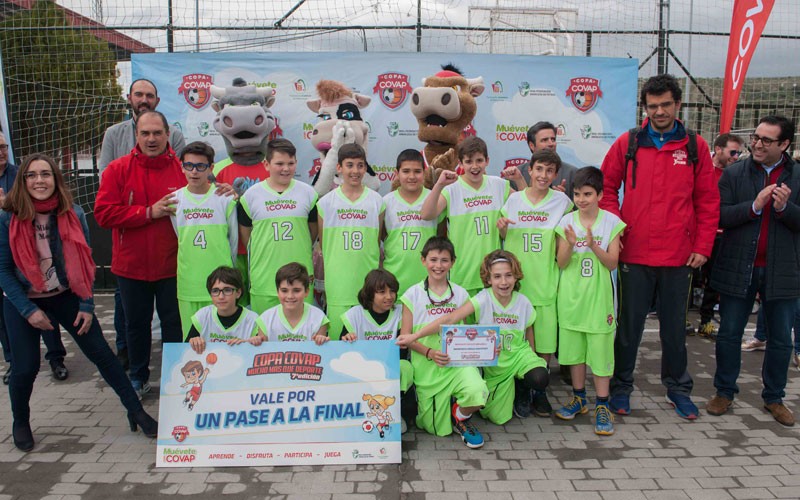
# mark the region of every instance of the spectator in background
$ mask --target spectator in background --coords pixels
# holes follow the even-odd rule
[[[14,445],[22,451],[29,451],[35,446],[30,421],[30,401],[40,362],[39,331],[54,330],[55,324],[60,324],[70,333],[74,341],[116,393],[127,410],[131,431],[141,426],[145,436],[156,437],[158,424],[144,410],[122,368],[106,342],[94,313],[93,292],[95,266],[88,243],[89,231],[82,208],[72,203],[72,197],[59,170],[52,159],[45,155],[35,154],[27,157],[11,190],[6,197],[0,217],[0,284],[5,292],[4,311],[13,354],[13,369],[9,385],[9,393],[13,417],[12,434]]]
[[[545,121],[540,121],[530,127],[527,133],[527,143],[531,153],[541,150],[549,150],[557,153],[557,129],[552,123]],[[573,180],[578,168],[572,165],[563,161],[553,182],[552,188],[565,193],[571,200],[573,196]],[[519,191],[525,189],[530,183],[530,176],[529,171],[530,161],[518,167],[527,185],[515,187]]]
[[[64,364],[64,359],[66,351],[60,337],[60,332],[56,324],[55,329],[40,331],[41,335],[47,349],[45,359],[49,362],[53,376],[57,380],[62,381],[68,378],[69,373]],[[0,132],[0,206],[4,203],[7,195],[14,184],[18,171],[18,166],[9,162],[9,145],[4,135]],[[0,303],[0,345],[2,345],[3,357],[8,366],[2,378],[4,384],[8,385],[10,380],[12,364],[12,352],[4,320],[2,303]],[[4,300],[2,296],[2,290],[0,290],[0,301]]]
[[[708,401],[706,408],[710,415],[722,415],[728,411],[738,390],[736,382],[741,368],[741,341],[757,292],[761,297],[767,337],[762,369],[764,408],[783,426],[793,426],[795,421],[793,414],[784,403],[788,367],[793,351],[791,331],[800,290],[800,264],[797,259],[800,246],[800,166],[786,154],[795,133],[795,125],[783,116],[767,116],[761,119],[751,139],[752,156],[725,169],[719,183],[721,199],[720,226],[724,231],[717,260],[712,273],[712,285],[720,294],[720,310],[721,322],[716,345],[715,395]]]
[[[102,180],[102,173],[112,161],[123,156],[130,154],[136,144],[136,122],[141,114],[146,111],[154,111],[160,101],[157,89],[151,81],[144,79],[138,79],[131,84],[127,98],[131,111],[131,118],[110,127],[105,131],[98,162],[98,169]],[[125,327],[125,317],[118,286],[115,292],[115,308],[114,325],[116,332],[116,342],[117,354],[123,366],[127,369],[129,364],[126,340]],[[169,135],[169,143],[178,156],[186,144],[180,129],[173,128]]]
[[[712,339],[716,337],[716,330],[711,321],[714,315],[714,307],[719,301],[719,294],[711,287],[710,277],[719,247],[722,231],[718,228],[710,258],[702,267],[703,298],[700,308],[700,321],[698,329],[698,335]],[[732,134],[726,133],[718,136],[713,143],[713,153],[712,160],[716,182],[718,183],[725,168],[738,161],[743,143],[742,139]]]

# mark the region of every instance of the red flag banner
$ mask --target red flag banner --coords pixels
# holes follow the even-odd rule
[[[725,133],[730,131],[738,100],[752,56],[774,5],[774,0],[735,0],[732,19],[728,51],[724,78],[722,102],[720,121],[720,133]]]

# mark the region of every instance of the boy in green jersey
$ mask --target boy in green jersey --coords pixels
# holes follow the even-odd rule
[[[448,236],[459,253],[459,260],[453,267],[451,274],[452,281],[465,288],[472,297],[483,288],[479,272],[483,256],[501,247],[497,222],[500,217],[500,211],[511,191],[509,181],[485,174],[489,159],[486,143],[478,137],[468,137],[458,145],[458,155],[461,168],[464,172],[462,176],[450,171],[443,171],[423,204],[421,211],[421,219],[434,221],[444,212],[448,218]],[[512,167],[502,173],[511,173]],[[518,170],[513,166],[513,172],[518,174]]]
[[[269,142],[267,154],[265,159],[269,177],[249,188],[241,198],[238,213],[241,239],[248,249],[248,262],[251,308],[259,314],[278,304],[278,296],[274,282],[275,274],[281,266],[290,262],[298,262],[312,270],[312,245],[317,233],[317,194],[311,186],[294,179],[296,168],[296,150],[293,144],[285,139],[276,139]]]
[[[504,248],[519,257],[525,278],[521,282],[520,293],[529,299],[536,312],[534,328],[536,354],[548,363],[557,346],[557,323],[556,300],[560,272],[556,263],[556,228],[564,214],[572,210],[573,205],[568,196],[550,187],[561,166],[561,159],[554,151],[541,149],[533,153],[529,167],[531,185],[523,191],[512,193],[502,209],[502,215],[496,224],[504,241]],[[545,392],[535,392],[531,409],[530,395],[525,393],[524,387],[517,383],[515,409],[522,416],[527,416],[531,411],[539,417],[550,417],[552,409]]]
[[[608,406],[610,377],[614,370],[614,334],[616,327],[615,290],[611,273],[617,266],[620,249],[620,237],[625,225],[617,216],[599,208],[598,203],[603,194],[603,176],[599,168],[587,167],[579,170],[573,181],[574,201],[579,210],[563,216],[557,228],[557,262],[562,271],[559,285],[557,301],[559,324],[559,362],[570,366],[574,394],[572,400],[555,413],[559,418],[569,420],[588,411],[585,384],[587,364],[592,369],[597,397],[595,412],[595,434],[610,435],[614,433],[613,418]]]
[[[195,352],[202,355],[208,342],[224,342],[231,346],[246,342],[258,346],[265,340],[264,329],[258,315],[254,312],[239,305],[238,301],[242,295],[243,283],[242,275],[238,269],[226,266],[220,266],[209,275],[206,282],[206,288],[212,300],[212,305],[200,309],[192,318],[191,326],[186,340]]]
[[[206,277],[219,266],[229,266],[235,261],[238,242],[238,229],[236,213],[236,202],[233,197],[216,194],[208,174],[213,169],[214,149],[207,144],[197,141],[186,146],[180,156],[184,173],[187,180],[187,186],[175,193],[175,212],[170,217],[178,239],[177,295],[184,340],[191,329],[193,315],[202,308],[212,303],[204,288]]]
[[[362,180],[366,172],[366,154],[363,148],[356,144],[346,144],[339,149],[337,171],[342,181],[341,185],[321,198],[318,204],[319,217],[318,221],[324,268],[326,274],[325,285],[327,314],[331,321],[329,332],[333,341],[340,338],[343,324],[340,316],[352,307],[358,304],[357,293],[369,271],[378,267],[380,255],[379,236],[383,219],[384,205],[381,195],[363,185]]]
[[[456,431],[469,448],[481,448],[484,443],[483,436],[471,421],[471,416],[485,405],[489,394],[486,383],[476,367],[448,367],[450,357],[442,351],[441,333],[437,328],[435,333],[404,344],[412,351],[411,361],[414,371],[413,377],[418,399],[417,427],[437,436],[446,436]],[[423,264],[427,272],[427,277],[407,290],[400,300],[403,306],[401,334],[398,338],[398,343],[402,342],[401,338],[408,338],[427,325],[452,312],[470,300],[466,290],[448,279],[449,272],[456,260],[456,254],[453,245],[447,238],[434,236],[425,243],[421,252]]]
[[[398,154],[396,166],[396,176],[399,182],[399,188],[383,197],[385,207],[384,222],[385,233],[384,238],[384,257],[383,267],[396,276],[399,283],[398,296],[402,296],[409,287],[423,280],[426,276],[426,271],[419,258],[419,252],[426,241],[431,237],[436,235],[437,221],[426,221],[421,218],[420,211],[424,201],[431,191],[423,187],[424,158],[420,152],[414,149],[407,149]]]

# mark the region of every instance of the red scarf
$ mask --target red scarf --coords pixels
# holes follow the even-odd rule
[[[57,216],[58,231],[62,242],[63,258],[69,287],[81,300],[93,297],[93,285],[95,274],[95,265],[80,222],[74,210],[70,209],[65,213]],[[14,262],[31,285],[35,292],[46,292],[44,278],[40,265],[40,260],[36,244],[33,221],[23,221],[12,215],[9,230],[9,241]],[[58,206],[58,197],[54,195],[46,201],[33,200],[36,212],[41,214],[53,212]]]

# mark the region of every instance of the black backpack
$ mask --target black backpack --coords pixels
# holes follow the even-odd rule
[[[636,170],[637,166],[636,153],[638,149],[638,133],[642,130],[640,126],[628,130],[628,148],[625,157],[626,161],[622,180],[625,185],[625,190],[627,190],[627,184],[626,179],[628,163],[633,162],[632,173],[632,178],[631,189],[635,188],[636,184]],[[690,129],[686,129],[688,139],[687,148],[688,158],[695,170],[698,162],[697,137],[697,132]]]

